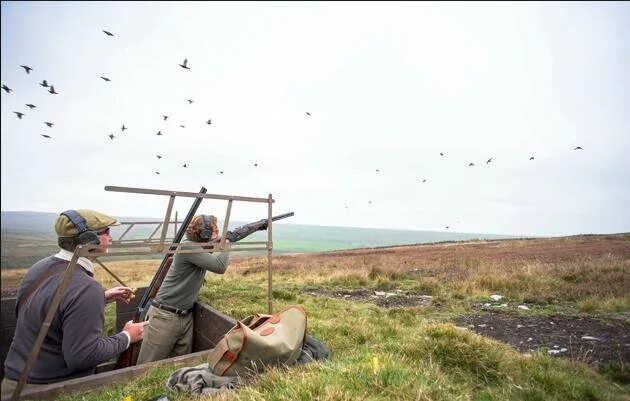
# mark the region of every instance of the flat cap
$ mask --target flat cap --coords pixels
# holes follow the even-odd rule
[[[110,216],[93,210],[85,209],[77,209],[76,212],[85,219],[88,229],[95,231],[111,226],[119,225],[116,219]],[[60,237],[72,237],[78,235],[78,230],[70,219],[65,215],[60,215],[55,222],[55,230],[59,238]]]

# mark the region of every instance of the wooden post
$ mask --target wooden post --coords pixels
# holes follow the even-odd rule
[[[268,313],[272,315],[272,251],[273,246],[272,237],[272,216],[273,218],[272,209],[272,202],[273,204],[272,194],[269,194],[268,199],[268,225],[267,229],[268,235],[267,243],[268,265]]]

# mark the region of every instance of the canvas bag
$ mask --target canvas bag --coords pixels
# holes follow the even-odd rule
[[[219,340],[215,348],[211,350],[207,359],[210,371],[219,376],[231,376],[238,375],[243,376],[262,371],[267,366],[290,365],[296,362],[301,353],[306,333],[306,316],[304,310],[299,306],[292,306],[272,315],[252,315],[239,322]]]

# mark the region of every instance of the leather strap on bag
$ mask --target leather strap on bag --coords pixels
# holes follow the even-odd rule
[[[48,279],[58,274],[62,273],[69,262],[64,260],[64,261],[59,262],[50,267],[28,286],[16,303],[15,312],[17,318],[19,310],[22,305],[29,300],[33,293]]]
[[[247,343],[247,335],[246,326],[238,320],[236,325],[230,332],[239,331],[243,338],[237,340],[241,343],[236,345],[238,348],[231,346],[228,342],[228,334],[224,335],[217,344],[214,350],[208,357],[209,368],[221,376],[231,367],[238,358],[240,353]],[[237,339],[233,337],[233,341]]]

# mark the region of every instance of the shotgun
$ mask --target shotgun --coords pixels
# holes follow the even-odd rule
[[[172,263],[172,255],[166,254],[163,259],[150,284],[144,293],[137,306],[133,321],[136,323],[144,320],[149,307],[151,299],[155,297]],[[140,348],[141,342],[128,345],[130,346],[120,354],[114,369],[119,369],[135,365]],[[183,221],[173,240],[174,243],[179,243],[183,238],[187,228],[194,216],[203,198],[201,197],[195,199],[187,215]],[[208,190],[203,186],[198,193],[205,194]],[[177,246],[171,246],[170,251],[177,250]]]
[[[268,225],[268,219],[261,219],[261,220],[243,225],[236,228],[226,233],[226,238],[232,243],[239,241],[259,230],[266,230]],[[295,212],[290,212],[281,215],[273,216],[271,220],[275,221],[289,217],[293,216]],[[218,238],[212,242],[218,243],[222,239]]]

